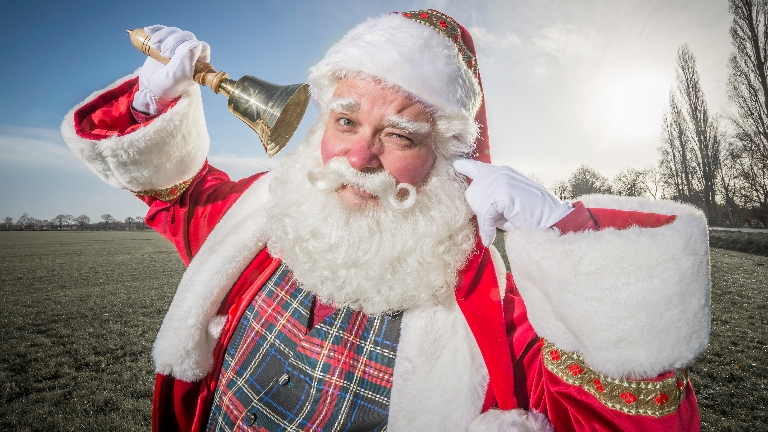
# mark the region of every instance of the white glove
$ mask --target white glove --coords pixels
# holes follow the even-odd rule
[[[483,243],[486,247],[493,241],[497,228],[508,231],[514,228],[548,228],[568,214],[572,209],[570,203],[561,201],[541,185],[508,166],[496,166],[469,159],[456,159],[452,163],[455,170],[473,180],[466,192],[466,200],[476,215],[479,231]]]
[[[208,44],[197,40],[191,32],[183,31],[178,28],[155,25],[143,29],[151,36],[150,43],[151,47],[159,50],[164,57],[170,58],[170,62],[166,66],[148,56],[139,73],[139,89],[135,95],[132,105],[138,111],[152,115],[158,114],[162,112],[188,89],[195,84],[193,76],[196,61],[210,62],[210,48]]]

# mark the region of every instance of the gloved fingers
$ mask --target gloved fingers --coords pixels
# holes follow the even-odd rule
[[[192,85],[194,84],[193,77],[195,62],[202,48],[201,44],[197,41],[186,41],[179,46],[176,53],[166,66],[156,71],[151,77],[151,93],[161,97],[174,99],[178,97]]]
[[[160,50],[164,41],[173,34],[183,31],[176,27],[163,27],[155,32],[151,37],[149,43],[151,47],[155,49]]]
[[[492,243],[495,237],[496,233],[496,227],[493,225],[488,223],[488,219],[482,219],[478,218],[478,231],[480,235],[483,245],[487,247]]]
[[[174,82],[180,77],[185,77],[192,79],[196,61],[198,58],[203,48],[201,42],[194,40],[184,42],[177,48],[174,56],[173,56],[165,69],[170,73],[169,78],[178,78],[173,80]]]
[[[157,24],[159,25],[154,25],[146,27],[143,28],[146,33],[151,36],[152,36],[160,30],[161,30],[167,27],[166,26]]]
[[[186,42],[191,41],[196,41],[195,35],[190,32],[186,31],[180,31],[169,35],[162,43],[160,51],[163,56],[168,58],[172,58],[180,45]]]
[[[150,57],[147,57],[144,62],[139,74],[140,84],[145,87],[149,85],[148,81],[152,74],[166,65]]]
[[[196,61],[200,61],[210,63],[211,51],[209,44],[203,41],[199,41],[202,47],[201,51]]]
[[[472,179],[474,179],[487,172],[495,168],[495,166],[470,159],[464,158],[457,158],[452,161],[453,168],[458,172]]]

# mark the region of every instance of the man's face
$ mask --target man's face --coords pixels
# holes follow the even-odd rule
[[[321,142],[321,152],[323,164],[336,157],[345,157],[352,167],[362,172],[372,172],[384,170],[394,177],[397,183],[408,183],[417,187],[426,180],[436,158],[433,146],[433,130],[430,114],[424,106],[394,89],[384,87],[378,82],[357,77],[341,79],[335,90],[330,105],[330,113]],[[378,198],[353,186],[343,185],[337,189],[338,196],[346,204],[359,207],[378,205]]]

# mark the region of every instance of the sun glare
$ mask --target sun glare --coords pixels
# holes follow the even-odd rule
[[[651,73],[636,73],[629,76],[623,77],[606,86],[598,103],[602,105],[599,110],[603,112],[605,127],[619,138],[632,138],[657,137],[660,126],[662,113],[671,82],[660,75]]]

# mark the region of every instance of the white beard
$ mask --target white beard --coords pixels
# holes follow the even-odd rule
[[[324,122],[318,122],[297,149],[285,157],[275,172],[270,184],[270,200],[266,207],[269,231],[268,249],[273,256],[278,257],[287,265],[304,288],[316,294],[322,302],[338,307],[346,306],[370,314],[379,314],[429,304],[438,304],[452,301],[458,271],[464,266],[475,244],[475,227],[471,220],[472,213],[465,200],[466,181],[455,173],[444,158],[438,157],[427,181],[419,188],[415,204],[405,210],[396,210],[383,206],[351,208],[342,204],[335,190],[321,190],[311,184],[307,174],[322,168],[320,145]]]

